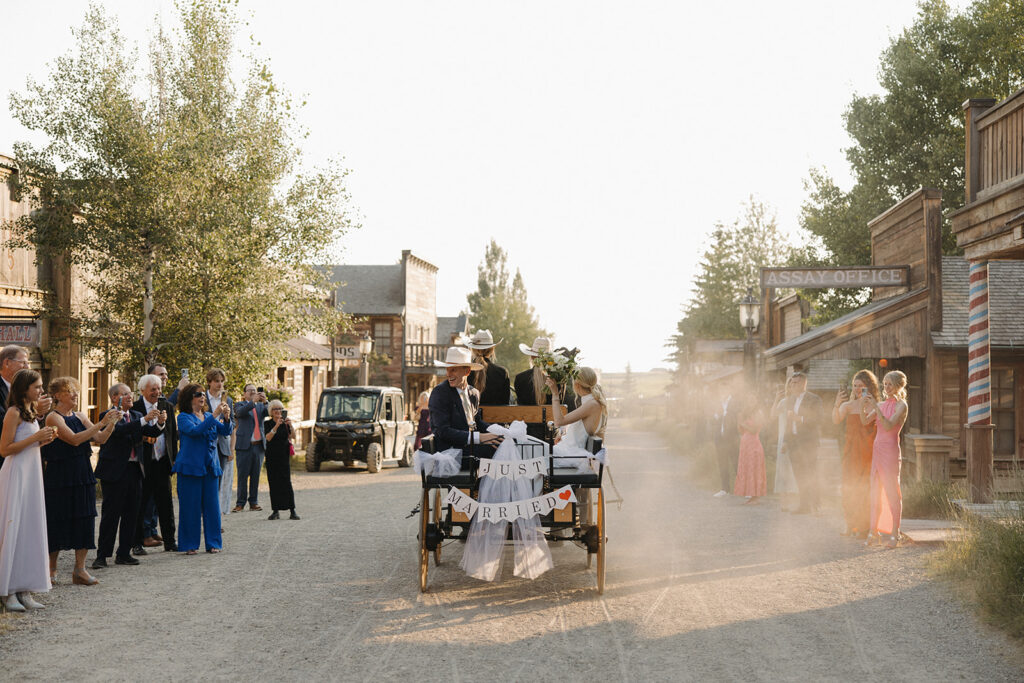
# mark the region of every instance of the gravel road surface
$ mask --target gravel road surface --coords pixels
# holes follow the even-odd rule
[[[225,520],[225,552],[219,555],[152,552],[138,567],[114,566],[96,573],[102,582],[96,587],[70,586],[71,554],[63,552],[56,589],[40,597],[48,609],[0,619],[0,658],[5,680],[432,680],[694,680],[1021,681],[1024,677],[1021,647],[982,625],[925,574],[926,547],[868,550],[838,535],[839,520],[831,516],[805,517],[780,512],[776,503],[745,507],[738,499],[718,500],[686,483],[687,461],[652,433],[619,431],[608,433],[614,473],[626,504],[609,508],[607,590],[599,597],[583,551],[569,543],[554,549],[555,569],[534,582],[512,578],[509,560],[499,581],[489,585],[466,577],[457,567],[461,545],[445,545],[443,566],[431,568],[429,593],[418,593],[416,519],[405,516],[419,498],[418,478],[407,469],[387,469],[378,475],[326,465],[320,474],[294,473],[301,521],[266,521],[268,511],[231,514]]]

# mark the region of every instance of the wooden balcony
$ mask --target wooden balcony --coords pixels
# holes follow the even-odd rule
[[[407,343],[404,347],[404,366],[407,370],[424,369],[428,369],[435,370],[434,360],[444,360],[447,350],[452,345],[450,344]]]

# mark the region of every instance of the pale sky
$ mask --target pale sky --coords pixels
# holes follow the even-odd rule
[[[878,57],[890,38],[914,20],[917,5],[909,0],[739,2],[451,1],[272,2],[240,0],[239,7],[262,52],[270,61],[277,83],[307,103],[298,116],[311,133],[303,145],[309,163],[344,155],[363,228],[344,240],[344,262],[354,264],[394,264],[406,248],[439,266],[438,315],[457,315],[476,286],[476,268],[492,236],[508,251],[512,265],[520,269],[542,325],[555,332],[557,343],[581,347],[584,363],[609,371],[665,366],[665,341],[675,330],[707,234],[716,222],[732,222],[750,194],[775,207],[781,226],[795,234],[808,168],[824,166],[846,185],[850,179],[842,149],[849,143],[840,119],[853,94],[877,92]],[[5,57],[0,91],[23,90],[26,76],[45,77],[47,63],[66,51],[87,7],[84,0],[3,4]],[[171,0],[109,0],[103,3],[144,53],[156,12],[174,16]],[[6,101],[0,107],[0,153],[11,154],[13,141],[29,136],[11,117]]]

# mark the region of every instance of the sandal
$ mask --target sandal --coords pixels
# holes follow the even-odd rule
[[[81,570],[74,570],[72,574],[72,583],[75,585],[84,585],[89,586],[99,584],[98,580],[87,573],[84,568]]]
[[[221,548],[211,548],[206,550],[207,553],[211,553],[212,554],[221,552]]]
[[[185,552],[186,555],[196,555],[198,551],[196,549],[192,549]]]

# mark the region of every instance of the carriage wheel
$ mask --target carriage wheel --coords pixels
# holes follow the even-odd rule
[[[606,549],[606,524],[605,505],[603,489],[598,488],[597,519],[597,525],[599,533],[599,542],[597,554],[597,588],[598,594],[603,594],[605,585]]]
[[[435,503],[433,513],[433,520],[435,525],[440,528],[442,514],[441,493],[441,489],[435,489]],[[439,542],[433,552],[435,566],[439,565],[441,560],[441,543]]]
[[[421,593],[426,591],[429,559],[429,552],[426,546],[426,535],[429,515],[430,513],[430,490],[424,490],[421,505],[421,515],[419,539],[420,543],[420,566],[419,568],[420,588]]]

